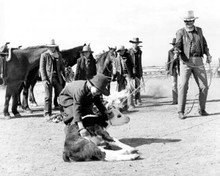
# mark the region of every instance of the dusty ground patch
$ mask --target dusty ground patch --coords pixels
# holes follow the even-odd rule
[[[184,175],[200,175],[220,175],[220,82],[220,78],[213,79],[209,92],[207,107],[207,111],[212,114],[207,117],[199,117],[197,113],[197,102],[191,112],[188,119],[184,120],[179,120],[177,116],[177,105],[171,105],[171,78],[165,79],[146,79],[146,91],[142,91],[143,99],[143,105],[136,108],[136,111],[130,113],[131,122],[124,126],[111,128],[108,132],[120,140],[137,148],[141,154],[141,159],[136,161],[116,162],[92,162],[64,163],[62,159],[62,154],[64,138],[63,126],[62,122],[57,124],[45,122],[43,115],[43,93],[42,84],[38,82],[35,92],[39,107],[32,107],[35,113],[31,114],[21,113],[24,117],[8,120],[0,120],[0,176],[58,176],[62,175],[69,176],[75,175],[78,176],[91,175],[96,176],[106,175],[110,176],[127,175],[154,176],[162,175],[166,176],[175,175],[179,176]],[[190,108],[198,90],[193,79],[191,79],[187,107]],[[3,109],[4,98],[4,90],[1,88],[0,93],[1,98],[0,103],[0,108]]]

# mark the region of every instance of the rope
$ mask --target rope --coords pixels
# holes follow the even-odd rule
[[[142,84],[141,84],[135,89],[130,93],[129,94],[127,98],[123,100],[120,104],[121,106],[126,100],[127,102],[127,99],[139,89],[142,88],[144,88],[145,91],[145,83],[143,79],[142,82],[143,80]],[[197,97],[199,94],[200,93],[196,94],[191,107],[185,114],[186,115],[188,115],[192,110],[194,106],[197,99]],[[208,85],[208,89],[211,85],[212,79],[213,74],[212,76],[211,66],[209,62],[208,64],[209,64],[210,78],[210,80]],[[198,66],[194,66],[187,63],[183,61],[186,64],[191,67],[202,69],[200,68],[204,68],[204,65]],[[165,66],[166,66],[170,63],[176,60],[177,59],[179,59],[177,58],[175,59],[174,59],[166,63]],[[136,78],[134,79],[138,79],[141,83],[140,79]],[[162,68],[160,69],[159,70],[159,71],[163,69]],[[130,85],[130,82],[129,83]]]
[[[187,131],[196,127],[209,123],[220,119],[218,118],[213,118],[215,119],[208,120],[200,123],[187,128],[181,129],[173,132],[167,133],[163,135],[159,136],[162,137],[169,136],[180,132]]]
[[[186,113],[184,114],[187,115],[192,111],[192,110],[194,106],[197,99],[197,97],[199,94],[200,93],[196,94],[191,107],[189,108],[188,109]],[[212,73],[211,69],[212,71],[210,63],[207,64],[209,64],[210,76],[210,80],[208,84],[208,90],[211,85],[212,79]],[[200,67],[201,66],[197,67],[200,68]]]

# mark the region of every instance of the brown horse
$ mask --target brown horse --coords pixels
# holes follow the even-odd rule
[[[96,62],[97,72],[100,73],[104,74],[105,75],[111,79],[112,75],[112,68],[113,70],[112,64],[114,59],[117,55],[116,50],[116,48],[110,48],[109,46],[109,51],[107,51],[96,56]]]
[[[29,95],[29,101],[33,104],[37,105],[34,94],[34,86],[35,86],[37,81],[41,80],[39,76],[39,64],[38,66],[31,70],[28,75],[27,80],[27,82],[22,85],[24,86],[20,88],[20,94],[23,88],[23,97],[22,102],[21,104],[20,97],[19,95],[18,100],[18,104],[21,105],[22,109],[31,112],[31,109],[29,108],[28,101],[28,93]],[[81,52],[84,45],[81,46],[75,47],[73,48],[60,51],[61,54],[65,65],[65,67],[72,66],[76,64],[77,60],[80,56],[80,50]],[[57,100],[57,96],[59,95],[55,95],[54,100],[55,107],[56,106],[58,106]]]

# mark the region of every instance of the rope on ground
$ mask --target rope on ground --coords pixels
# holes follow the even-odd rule
[[[202,122],[200,123],[187,128],[182,129],[172,132],[165,134],[159,137],[164,137],[169,135],[169,136],[180,132],[187,131],[194,128],[208,123],[211,122],[212,122],[220,119],[218,118],[213,118],[215,119],[208,120],[204,122]]]

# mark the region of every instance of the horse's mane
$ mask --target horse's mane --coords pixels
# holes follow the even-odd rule
[[[35,46],[30,46],[23,49],[23,50],[34,49],[47,48],[47,46],[45,45],[39,45]]]
[[[97,63],[102,59],[100,58],[105,58],[107,55],[109,51],[105,51],[105,52],[98,54],[97,54],[95,58]]]
[[[73,47],[75,48],[61,50],[61,52],[64,52],[72,50],[77,50],[83,47],[85,45],[79,45],[81,46]]]

